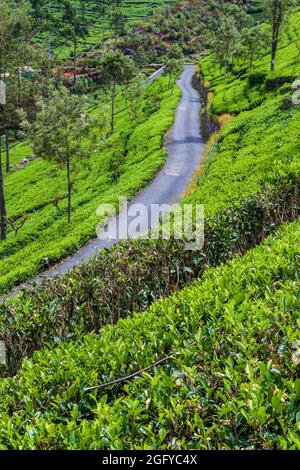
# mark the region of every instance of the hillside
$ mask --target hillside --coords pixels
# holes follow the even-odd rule
[[[103,39],[106,41],[113,38],[117,35],[122,35],[145,19],[157,8],[163,8],[167,5],[173,3],[173,0],[158,0],[154,1],[134,0],[130,1],[126,0],[103,1],[89,0],[71,0],[71,5],[75,8],[81,24],[86,30],[84,37],[78,36],[78,48],[81,53],[87,52],[92,48],[96,48],[101,49]],[[52,43],[53,51],[61,57],[66,59],[72,52],[71,39],[67,31],[62,35],[60,30],[63,26],[63,3],[55,0],[50,2],[50,12],[58,23],[57,32],[52,33]],[[44,9],[45,13],[42,12],[42,18],[47,16],[49,10],[47,2],[42,1],[38,7],[43,9],[43,3],[45,3]],[[32,1],[34,6],[37,2]],[[44,38],[44,34],[40,37]]]
[[[299,50],[297,46],[299,41],[300,11],[298,7],[289,18],[286,28],[283,30],[278,49],[276,60],[276,71],[272,73],[270,69],[271,54],[265,51],[264,56],[254,60],[252,71],[245,72],[245,63],[236,64],[234,74],[230,73],[226,75],[226,80],[224,80],[224,68],[215,66],[213,55],[208,56],[201,64],[201,72],[205,78],[210,84],[209,88],[213,95],[212,101],[210,105],[210,111],[215,114],[230,113],[239,113],[240,111],[255,108],[268,99],[278,95],[280,90],[282,94],[290,91],[293,81],[298,77],[299,71]],[[285,84],[289,84],[290,88],[283,89]]]
[[[121,195],[130,198],[148,183],[164,163],[166,153],[163,147],[164,136],[171,126],[179,97],[179,89],[172,91],[167,87],[167,80],[163,77],[159,83],[152,84],[140,98],[138,121],[133,121],[121,95],[118,99],[115,134],[97,148],[94,154],[78,168],[74,175],[73,220],[70,226],[65,225],[66,194],[64,170],[39,158],[22,168],[17,168],[6,175],[6,187],[8,218],[18,221],[26,216],[26,221],[17,237],[12,229],[8,232],[8,238],[0,247],[0,289],[2,293],[8,290],[14,285],[32,277],[43,268],[43,259],[48,256],[51,264],[70,254],[95,236],[95,228],[99,220],[96,214],[97,207],[103,202],[117,204]],[[159,110],[152,106],[149,97],[156,89],[159,94]],[[11,151],[15,161],[24,155],[24,143]],[[98,103],[91,112],[94,117],[101,116],[106,105]]]
[[[201,449],[264,448],[299,449],[299,426],[298,409],[300,386],[297,370],[299,362],[299,270],[300,259],[298,251],[300,227],[298,222],[283,229],[259,248],[225,266],[207,271],[204,278],[173,297],[157,303],[147,312],[119,322],[115,327],[105,327],[99,335],[94,334],[83,337],[81,341],[64,344],[54,349],[46,349],[25,362],[15,379],[2,380],[0,387],[1,405],[1,438],[1,448],[52,449]],[[105,389],[88,392],[85,388],[123,377],[168,356],[166,363],[139,377]]]
[[[168,69],[183,60],[195,63],[194,85],[202,100],[200,123],[206,145],[199,168],[181,198],[181,204],[203,204],[205,211],[204,243],[201,249],[186,251],[184,238],[134,240],[101,251],[97,257],[63,275],[44,279],[41,284],[22,291],[19,296],[0,303],[0,339],[6,347],[6,363],[0,366],[0,450],[132,450],[188,451],[195,450],[300,450],[300,278],[300,166],[299,105],[295,97],[295,84],[300,74],[300,4],[285,10],[285,22],[280,31],[274,71],[270,71],[271,59],[270,27],[261,1],[246,3],[190,1],[150,16],[136,36],[118,36],[115,46],[118,50],[131,49],[137,65],[146,73],[159,37],[164,37],[164,43],[157,55],[165,64],[169,77],[164,76],[139,91],[139,119],[132,119],[126,97],[126,85],[118,87],[116,129],[74,177],[74,215],[71,226],[66,225],[66,191],[63,171],[40,158],[5,176],[10,217],[29,216],[17,238],[11,230],[7,240],[0,244],[0,286],[3,291],[37,273],[45,256],[50,256],[52,263],[74,251],[92,237],[96,221],[95,208],[102,202],[116,202],[121,194],[131,197],[150,181],[166,160],[165,141],[179,142],[182,148],[190,143],[182,129],[168,136],[179,101],[180,92],[175,83],[183,68],[177,68],[172,76]],[[91,107],[89,112],[100,119],[108,98],[99,81],[99,102],[89,93]],[[180,22],[192,30],[177,50],[177,29]],[[16,147],[15,162],[19,162],[30,148],[26,141]],[[254,37],[252,58],[249,62],[249,45],[244,38]],[[222,49],[221,35],[231,43]],[[143,51],[139,49],[137,37],[143,37]]]

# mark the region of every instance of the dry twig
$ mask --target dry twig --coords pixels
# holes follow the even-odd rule
[[[113,381],[108,382],[101,385],[97,385],[92,387],[86,388],[85,391],[91,391],[97,389],[102,389],[111,385],[113,385],[129,380],[142,374],[143,373],[148,371],[157,366],[166,362],[174,356],[175,355],[171,355],[164,358],[145,368],[125,377],[120,378]]]

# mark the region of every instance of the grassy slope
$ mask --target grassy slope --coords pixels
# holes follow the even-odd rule
[[[226,112],[239,113],[240,111],[254,108],[267,99],[271,94],[267,94],[263,87],[254,87],[249,89],[248,82],[248,74],[244,73],[238,79],[236,75],[228,73],[226,80],[224,77],[224,69],[217,66],[214,62],[214,57],[211,55],[202,61],[201,68],[206,80],[210,81],[210,89],[214,94],[211,106],[211,111],[217,114],[221,114]],[[299,64],[300,62],[299,52],[294,43],[296,36],[295,31],[299,31],[300,23],[300,9],[289,18],[288,26],[283,31],[279,45],[276,61],[276,70],[275,75],[299,76],[300,70]],[[271,58],[270,53],[266,53],[263,58],[257,59],[254,63],[253,71],[269,73]],[[237,73],[242,70],[245,64],[236,67]],[[293,85],[291,80],[290,85]]]
[[[193,187],[193,193],[186,198],[188,202],[202,202],[205,206],[207,215],[212,215],[216,212],[249,196],[256,194],[262,185],[266,184],[270,178],[276,176],[276,171],[280,172],[283,165],[294,164],[299,166],[299,130],[300,106],[291,106],[286,108],[282,106],[285,99],[292,97],[292,82],[288,82],[281,90],[277,88],[268,94],[263,86],[250,88],[247,75],[237,79],[233,74],[228,77],[228,82],[224,82],[223,72],[218,70],[213,64],[213,58],[211,54],[201,62],[201,69],[205,80],[210,82],[209,87],[213,94],[211,102],[210,112],[217,113],[236,113],[250,108],[249,111],[241,112],[224,130],[211,150],[209,162],[206,169]],[[277,59],[278,73],[287,76],[295,74],[300,70],[300,57],[296,56],[296,49],[292,42],[294,26],[300,22],[300,11],[292,16],[289,23],[290,27],[282,38]],[[269,55],[255,64],[255,72],[268,70],[270,59]]]
[[[105,327],[100,336],[88,335],[80,342],[67,344],[53,350],[44,350],[25,362],[17,377],[1,381],[0,395],[2,411],[0,421],[1,448],[36,449],[64,448],[75,449],[132,449],[197,448],[201,449],[250,448],[300,448],[299,433],[299,405],[300,383],[296,372],[299,359],[299,278],[300,260],[298,250],[300,226],[298,222],[282,229],[279,233],[241,259],[237,259],[225,266],[208,270],[203,279],[173,297],[154,304],[146,314],[120,321],[116,327]],[[139,378],[104,390],[87,393],[85,387],[108,381],[141,369],[170,354],[174,355],[166,365],[158,367]]]
[[[203,278],[176,295],[156,303],[144,314],[120,321],[116,327],[105,327],[99,335],[87,335],[80,341],[62,345],[58,348],[35,353],[31,360],[26,361],[15,379],[2,380],[0,390],[2,413],[0,420],[1,447],[6,448],[63,448],[156,449],[195,448],[208,449],[261,448],[300,449],[299,433],[300,429],[299,410],[300,383],[298,376],[300,334],[299,313],[299,244],[300,226],[297,222],[284,228],[248,254],[216,269],[209,269]],[[297,129],[298,108],[281,109],[281,97],[267,96],[268,101],[257,109],[243,113],[224,130],[213,152],[213,157],[191,200],[205,203],[210,214],[257,191],[258,186],[282,168],[275,161],[298,168]],[[174,355],[166,364],[135,380],[104,390],[87,393],[85,387],[126,375],[150,364],[170,353]],[[215,88],[215,101],[224,92]]]
[[[89,167],[83,167],[74,175],[73,216],[71,226],[66,225],[66,190],[65,173],[49,163],[39,159],[31,163],[27,167],[13,171],[5,178],[8,216],[17,218],[25,213],[29,217],[16,239],[10,230],[7,241],[0,245],[0,290],[9,289],[12,285],[36,274],[41,267],[43,258],[48,257],[53,262],[73,252],[96,234],[96,208],[102,203],[117,203],[120,196],[126,196],[130,198],[150,181],[164,162],[167,153],[162,148],[164,135],[171,125],[181,91],[177,88],[173,94],[170,90],[163,91],[160,110],[149,115],[146,110],[137,123],[133,123],[126,110],[117,115],[116,124],[116,134],[108,140],[99,154],[93,155],[88,162]],[[115,151],[120,151],[124,159],[119,180],[114,182],[109,165]],[[121,146],[122,134],[127,136],[126,149]],[[60,199],[59,208],[55,208],[53,203],[56,196]],[[144,96],[142,106],[146,106],[148,100]],[[166,83],[166,79],[162,78],[160,83]],[[101,107],[93,113],[102,112]],[[156,83],[151,86],[156,87],[160,85]]]

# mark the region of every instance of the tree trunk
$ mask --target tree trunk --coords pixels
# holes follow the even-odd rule
[[[6,240],[7,236],[7,223],[6,204],[5,200],[4,183],[2,165],[2,158],[1,139],[1,135],[0,138],[0,240],[2,241]]]
[[[73,86],[73,90],[75,93],[77,86],[77,38],[75,35],[74,46],[74,77]]]
[[[105,45],[105,4],[104,0],[102,0],[102,54],[104,57]]]
[[[22,79],[22,68],[20,67],[18,67],[18,106],[21,107],[21,95]]]
[[[225,57],[224,62],[224,78],[225,82],[227,78],[227,71],[228,63],[227,65],[227,60]]]
[[[115,94],[116,86],[115,82],[113,82],[112,91],[112,106],[111,123],[111,128],[112,134],[114,133],[114,129],[115,121],[114,123],[115,115]]]
[[[273,7],[272,18],[272,39],[271,62],[271,71],[275,71],[275,62],[277,50],[277,45],[278,47],[280,29],[284,19],[284,12],[283,5],[279,2],[275,2]]]
[[[5,141],[6,159],[6,172],[8,173],[10,170],[10,159],[9,144],[9,140],[7,130],[5,133]]]
[[[231,58],[230,64],[229,67],[230,68],[230,72],[234,74],[235,72],[235,53],[232,53]]]
[[[275,69],[275,64],[276,54],[277,50],[278,38],[276,40],[276,33],[275,28],[273,28],[272,43],[271,60],[271,71],[273,72]]]
[[[253,67],[254,57],[254,50],[252,50],[250,56],[250,69],[252,72]]]
[[[48,53],[49,69],[51,66],[51,50],[52,46],[51,44],[52,40],[51,35],[51,30],[49,27],[48,38]],[[50,0],[48,0],[48,14],[49,20],[51,17],[51,4]]]
[[[104,29],[104,25],[103,23],[102,32],[102,56],[106,55],[105,54],[105,38]],[[103,21],[104,23],[104,18]]]
[[[71,222],[71,190],[72,188],[70,170],[70,161],[68,158],[67,165],[67,171],[68,189],[68,224],[72,223]]]

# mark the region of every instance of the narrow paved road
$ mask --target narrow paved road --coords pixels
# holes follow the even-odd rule
[[[174,124],[171,131],[167,148],[168,158],[163,168],[148,187],[137,195],[128,205],[128,210],[135,204],[143,204],[150,212],[151,204],[173,204],[178,201],[191,179],[200,162],[205,147],[200,131],[200,98],[198,92],[192,87],[192,81],[194,70],[194,65],[185,65],[185,69],[178,83],[182,91],[182,98],[177,110]],[[44,277],[65,273],[75,266],[80,264],[97,255],[97,251],[105,247],[109,248],[112,244],[117,243],[118,239],[106,241],[101,237],[91,241],[68,259],[26,284],[27,288],[33,283],[38,282]],[[148,216],[141,217],[140,232],[145,232],[149,226]],[[121,228],[124,217],[124,210],[113,221]],[[21,286],[12,292],[9,296],[14,296],[25,286]],[[111,223],[106,234],[107,238],[113,224]],[[132,238],[129,232],[128,237]]]
[[[151,84],[152,83],[163,74],[164,70],[164,68],[166,67],[162,66],[155,72],[146,80],[145,85]]]

